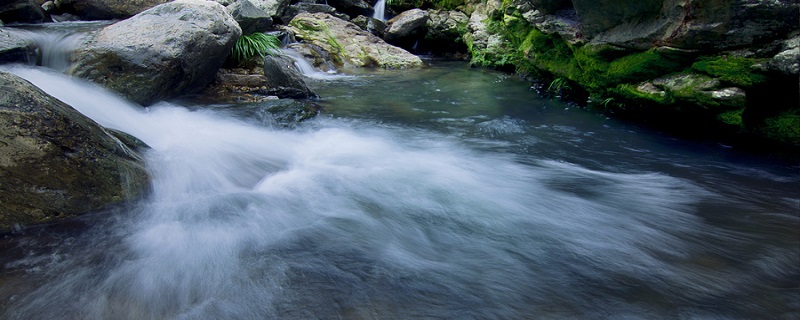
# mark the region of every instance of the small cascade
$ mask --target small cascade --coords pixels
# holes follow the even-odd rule
[[[64,73],[70,66],[71,54],[80,47],[87,32],[94,30],[107,24],[109,22],[66,22],[40,25],[9,28],[7,30],[28,39],[36,48],[36,57],[31,59],[28,63],[34,65],[47,67]]]
[[[331,70],[327,72],[319,71],[307,61],[303,55],[296,51],[291,49],[281,49],[282,54],[288,57],[294,61],[294,65],[300,73],[309,78],[320,80],[339,79],[346,76],[336,74],[336,70],[331,65]]]
[[[374,7],[373,19],[374,18],[385,22],[386,21],[385,16],[385,0],[378,0]]]

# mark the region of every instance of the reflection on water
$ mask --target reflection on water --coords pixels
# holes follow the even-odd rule
[[[7,319],[81,318],[86,319],[380,319],[747,318],[797,318],[800,314],[800,230],[797,168],[724,149],[678,141],[536,96],[523,81],[498,73],[445,63],[420,71],[378,71],[339,81],[312,82],[328,110],[324,116],[290,130],[264,126],[237,113],[190,109],[167,102],[142,111],[94,88],[51,74],[14,70],[69,103],[78,95],[94,97],[75,107],[104,125],[132,133],[153,147],[146,160],[154,178],[152,197],[113,214],[87,217],[63,228],[50,228],[4,241],[1,297]],[[70,85],[80,88],[55,92]]]

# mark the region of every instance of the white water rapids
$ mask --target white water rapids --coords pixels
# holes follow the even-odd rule
[[[322,117],[293,130],[265,127],[208,110],[192,111],[180,105],[163,103],[143,109],[95,86],[41,69],[17,67],[9,69],[103,125],[135,135],[153,148],[145,155],[153,181],[153,194],[102,226],[46,254],[32,254],[14,264],[43,279],[35,289],[15,297],[2,317],[10,319],[412,319],[712,318],[783,313],[787,311],[757,299],[755,310],[731,310],[730,302],[718,308],[716,303],[764,294],[766,300],[782,295],[751,288],[786,274],[799,259],[788,249],[773,248],[760,257],[736,261],[739,245],[748,241],[745,236],[704,223],[696,213],[701,202],[716,201],[723,197],[690,181],[653,172],[603,172],[556,160],[521,159],[519,155],[478,150],[441,133],[394,125]]]

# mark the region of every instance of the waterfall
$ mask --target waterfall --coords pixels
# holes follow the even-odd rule
[[[374,18],[382,21],[386,21],[385,16],[385,4],[386,0],[378,0],[374,7],[373,19]]]
[[[84,37],[87,32],[108,24],[105,20],[101,22],[70,22],[28,26],[6,28],[6,30],[21,36],[29,40],[36,48],[37,55],[35,60],[28,61],[30,64],[47,67],[64,73],[70,66],[70,60],[72,53],[82,45],[84,41]]]
[[[294,65],[297,70],[306,77],[319,80],[327,80],[341,78],[347,76],[341,75],[337,75],[335,70],[331,65],[331,70],[327,72],[320,71],[315,68],[307,61],[303,55],[296,51],[288,48],[283,48],[285,49],[281,49],[281,53],[294,61]]]

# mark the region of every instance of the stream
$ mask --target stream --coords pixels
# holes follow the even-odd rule
[[[26,79],[104,126],[131,133],[153,148],[145,154],[154,192],[147,199],[57,225],[41,227],[5,237],[0,243],[0,319],[793,319],[800,318],[800,172],[797,161],[747,152],[712,141],[690,141],[606,117],[535,93],[527,82],[505,73],[467,67],[466,63],[427,60],[431,66],[420,70],[343,70],[344,76],[308,79],[325,111],[316,118],[291,126],[278,125],[267,116],[253,116],[271,104],[205,105],[166,101],[143,109],[99,87],[30,65],[1,67]]]

